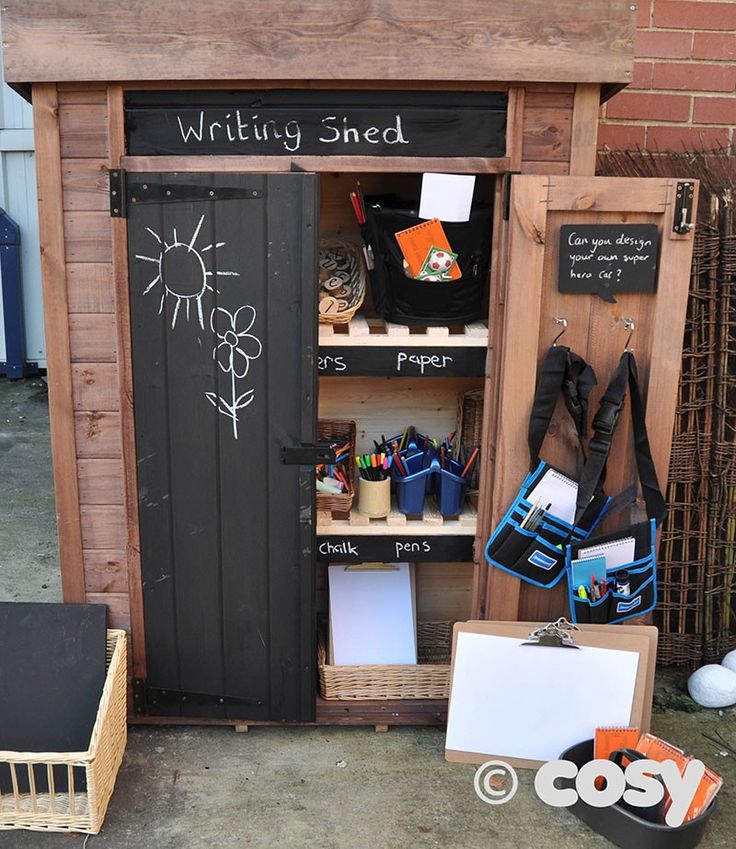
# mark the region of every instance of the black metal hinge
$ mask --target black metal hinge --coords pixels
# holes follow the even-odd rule
[[[127,210],[131,205],[224,200],[238,199],[243,200],[263,198],[264,194],[262,190],[243,187],[229,187],[183,184],[163,184],[156,182],[140,182],[130,185],[124,169],[111,169],[109,173],[110,185],[110,213],[112,217],[127,217]]]
[[[263,701],[259,699],[179,691],[153,687],[143,683],[143,704],[144,712],[160,713],[162,709],[171,708],[177,708],[173,715],[177,715],[188,706],[195,706],[199,707],[215,705],[234,706],[263,706]]]
[[[510,216],[511,189],[512,183],[512,177],[520,173],[519,171],[508,171],[503,173],[502,190],[502,214],[503,220],[508,221]]]
[[[125,194],[126,184],[126,172],[122,169],[110,169],[109,174],[110,217],[126,217],[126,198]]]

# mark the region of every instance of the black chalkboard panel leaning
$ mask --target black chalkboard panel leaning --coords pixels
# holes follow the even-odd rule
[[[596,294],[610,303],[615,303],[614,294],[638,292],[651,293],[655,292],[659,238],[657,226],[653,224],[588,224],[584,225],[561,225],[560,233],[559,291],[565,293]]]
[[[0,750],[26,752],[74,752],[88,749],[106,675],[106,609],[105,605],[21,603],[7,602],[0,605]],[[45,764],[34,769],[34,780],[37,793],[48,792],[48,778]],[[12,776],[8,764],[0,766],[0,792],[13,794]],[[67,766],[54,768],[55,791],[68,790]],[[27,769],[17,769],[18,792],[29,792]],[[84,769],[74,769],[75,790],[84,790],[86,786]]]
[[[125,109],[128,150],[131,155],[204,155],[309,156],[504,157],[508,97],[502,92],[262,90],[248,91],[128,92]]]

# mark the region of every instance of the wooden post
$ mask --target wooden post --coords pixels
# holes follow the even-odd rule
[[[33,85],[33,104],[35,135],[39,225],[45,323],[51,442],[53,459],[62,589],[64,602],[84,602],[85,588],[75,434],[64,236],[60,137],[58,115],[58,97],[56,85],[45,83]]]

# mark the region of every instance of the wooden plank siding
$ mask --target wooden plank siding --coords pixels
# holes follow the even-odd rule
[[[76,472],[74,484],[83,585],[77,594],[108,605],[110,624],[133,631],[133,675],[144,677],[143,616],[140,574],[130,352],[130,336],[127,295],[126,221],[109,218],[107,168],[118,165],[124,152],[122,121],[122,86],[64,83],[58,89],[58,111],[63,249],[67,299],[67,364],[72,410],[52,409],[52,417],[64,416],[73,438]],[[525,173],[569,174],[576,98],[574,85],[557,83],[544,86],[538,84],[515,88],[510,118],[508,163]],[[70,575],[74,570],[67,555],[61,568]],[[486,584],[479,571],[475,581],[476,592]],[[496,237],[501,241],[503,228],[496,229]],[[207,167],[218,168],[213,160]]]
[[[124,504],[125,478],[123,469],[119,390],[118,346],[112,260],[112,232],[108,206],[108,114],[106,85],[73,86],[61,83],[58,95],[61,160],[62,199],[68,299],[69,352],[74,413],[73,422],[77,462],[77,487],[86,601],[108,605],[108,626],[130,630],[126,520]]]

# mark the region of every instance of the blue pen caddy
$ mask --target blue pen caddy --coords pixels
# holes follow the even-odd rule
[[[461,512],[464,504],[468,481],[462,474],[464,467],[461,463],[448,458],[443,469],[435,448],[431,447],[424,451],[417,451],[410,453],[399,452],[407,474],[403,476],[399,473],[396,463],[392,464],[392,478],[399,511],[407,515],[421,515],[424,510],[426,496],[434,493],[441,516],[455,516]]]
[[[490,538],[485,549],[485,556],[488,563],[529,583],[546,588],[554,587],[565,574],[566,554],[565,550],[568,543],[585,540],[595,528],[609,506],[610,500],[603,492],[597,493],[579,523],[575,526],[548,512],[535,532],[519,527],[533,506],[526,498],[547,471],[554,468],[544,461],[540,461],[536,469],[525,477],[518,495]]]
[[[566,567],[570,608],[572,622],[584,624],[613,624],[644,615],[654,609],[657,603],[656,554],[655,546],[657,525],[654,518],[649,521],[628,527],[625,531],[619,531],[599,537],[585,544],[574,542],[566,548]],[[607,572],[607,584],[612,585],[599,600],[581,599],[576,595],[577,587],[572,586],[572,560],[577,559],[579,549],[591,545],[602,545],[619,540],[624,537],[633,537],[635,542],[634,561]],[[630,592],[624,595],[615,591],[615,574],[623,570],[628,571]]]

